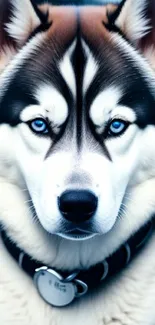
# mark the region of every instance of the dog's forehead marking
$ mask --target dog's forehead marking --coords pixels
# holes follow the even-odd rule
[[[94,77],[97,71],[98,66],[97,62],[93,56],[93,55],[87,45],[84,41],[82,41],[82,45],[87,59],[84,73],[83,82],[83,95],[86,92]]]
[[[68,106],[66,101],[64,97],[55,88],[50,85],[45,85],[43,84],[38,87],[35,96],[40,105],[31,105],[25,108],[21,113],[20,117],[22,121],[27,121],[40,116],[44,117],[48,117],[52,122],[58,126],[64,123],[67,118],[68,114]]]
[[[62,75],[68,86],[74,97],[75,97],[76,93],[76,80],[71,61],[71,57],[76,45],[75,40],[73,43],[66,52],[59,64],[59,68]]]
[[[97,95],[92,104],[90,108],[90,110],[89,114],[91,119],[95,125],[100,126],[102,125],[104,121],[108,119],[108,117],[112,111],[117,105],[122,95],[122,90],[117,87],[112,86],[110,87],[109,87]]]

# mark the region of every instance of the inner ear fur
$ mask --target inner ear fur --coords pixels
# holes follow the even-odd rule
[[[120,29],[127,39],[148,58],[151,64],[155,67],[155,9],[155,0],[123,0],[120,6],[120,9],[117,9],[119,13],[114,22],[116,26]]]
[[[11,59],[17,52],[27,41],[31,35],[40,25],[44,24],[47,18],[47,14],[41,12],[41,11],[34,3],[33,5],[33,0],[0,0],[0,70],[2,71]]]

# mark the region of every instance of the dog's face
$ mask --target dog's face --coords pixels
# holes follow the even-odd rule
[[[132,200],[132,194],[138,186],[148,180],[153,174],[153,150],[152,138],[155,134],[154,130],[155,116],[155,93],[154,88],[155,80],[153,71],[143,57],[148,56],[153,65],[153,51],[149,53],[150,45],[146,36],[153,37],[147,25],[148,19],[144,17],[140,1],[133,5],[132,1],[128,0],[120,7],[110,6],[98,8],[88,7],[78,9],[48,6],[48,17],[46,14],[47,6],[40,7],[38,14],[27,0],[23,0],[24,5],[12,0],[13,10],[13,18],[6,23],[9,41],[11,45],[5,44],[3,56],[3,70],[0,81],[1,92],[0,97],[0,119],[1,125],[0,134],[5,136],[6,145],[1,144],[1,157],[13,155],[13,163],[20,178],[14,182],[19,184],[21,189],[27,188],[30,198],[30,203],[34,209],[34,216],[48,233],[74,240],[87,240],[96,235],[105,235],[114,229],[118,223],[124,223],[134,231],[135,220],[126,219],[126,211]],[[23,30],[21,14],[25,8],[31,23],[31,30],[25,27],[25,34]],[[9,178],[3,164],[1,171],[2,177]],[[9,56],[8,51],[13,58],[9,64],[4,68]],[[143,55],[136,51],[137,46],[143,51]],[[144,215],[141,222],[138,218],[137,224],[145,222]]]

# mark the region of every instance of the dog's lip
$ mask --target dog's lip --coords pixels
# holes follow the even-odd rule
[[[97,233],[93,233],[93,232],[77,228],[74,228],[74,229],[63,232],[59,232],[58,235],[59,236],[66,239],[71,240],[86,240],[92,238],[97,235]]]
[[[88,235],[93,234],[93,232],[86,230],[78,228],[74,228],[74,229],[66,231],[65,234],[78,235],[85,235],[83,234]]]

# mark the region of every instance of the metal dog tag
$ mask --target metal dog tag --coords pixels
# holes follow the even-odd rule
[[[46,267],[41,267],[41,268],[35,270],[34,280],[39,293],[44,300],[51,305],[59,307],[68,305],[69,304],[73,301],[76,296],[77,292],[77,288],[75,284],[72,282],[65,282],[65,281],[62,276],[55,271]]]

